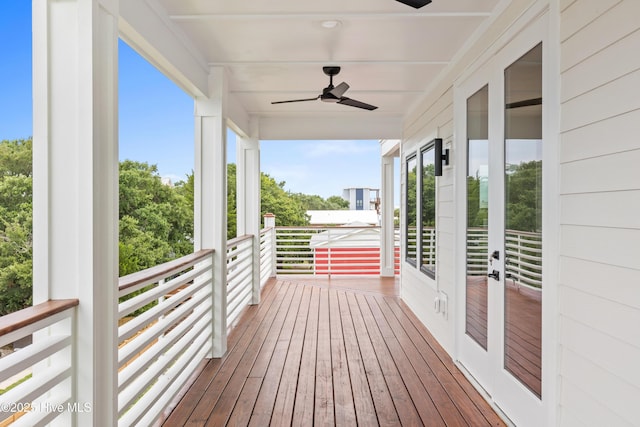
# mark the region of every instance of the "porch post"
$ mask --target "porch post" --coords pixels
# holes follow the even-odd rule
[[[395,273],[395,240],[394,217],[394,154],[397,150],[397,141],[383,141],[381,144],[381,229],[380,242],[380,273],[382,277],[393,277]],[[390,149],[388,147],[390,142],[394,148]]]
[[[249,234],[253,236],[253,279],[252,304],[259,304],[260,300],[260,219],[260,146],[257,134],[257,124],[252,118],[251,125],[251,135],[247,137],[238,137],[236,149],[237,167],[236,171],[237,199],[237,232],[239,236]]]
[[[33,303],[37,304],[52,299],[77,298],[79,302],[73,338],[72,353],[51,358],[50,363],[70,363],[72,371],[70,397],[72,403],[87,404],[91,411],[68,414],[57,422],[63,425],[92,425],[115,426],[117,421],[117,307],[118,261],[118,171],[117,76],[119,2],[115,0],[72,0],[64,1],[45,0],[33,2]],[[36,366],[34,376],[42,366]]]
[[[226,96],[226,77],[224,67],[212,67],[209,77],[209,97],[198,97],[195,102],[195,157],[194,180],[194,250],[214,249],[213,261],[212,350],[211,357],[220,357],[225,354],[227,347],[227,291],[227,259],[226,255],[227,205],[226,144],[226,127],[224,113],[224,103]]]
[[[277,277],[277,261],[276,246],[277,242],[276,235],[276,220],[275,222],[276,216],[272,213],[264,213],[264,228],[272,228],[270,233],[272,241],[271,240],[272,256],[271,277]]]

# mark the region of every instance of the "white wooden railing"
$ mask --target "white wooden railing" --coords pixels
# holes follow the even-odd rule
[[[69,417],[68,406],[77,401],[73,393],[71,382],[73,371],[72,363],[74,323],[78,299],[50,301],[0,317],[0,348],[26,337],[34,336],[33,343],[0,359],[0,383],[12,378],[14,387],[0,396],[0,425],[5,425],[12,422],[16,425],[33,426],[46,425],[58,417]],[[50,358],[56,362],[46,366],[42,362]]]
[[[306,227],[276,227],[276,274],[351,275],[380,275],[380,227],[365,226],[355,227],[327,227],[310,226]],[[399,257],[399,250],[395,250],[396,259]]]
[[[436,256],[436,232],[435,228],[423,228],[422,232],[421,251],[421,259],[422,257],[421,265],[431,269],[435,268]]]
[[[120,278],[118,312],[120,323],[118,330],[118,426],[151,425],[159,419],[167,406],[176,396],[200,363],[211,350],[212,340],[212,274],[213,250],[204,250],[155,267]]]
[[[265,228],[260,231],[260,287],[262,288],[270,278],[276,276],[276,255],[275,251],[276,245],[276,231],[274,227],[268,227],[270,228]]]
[[[542,237],[541,233],[524,232],[512,230],[508,230],[505,234],[505,241],[506,261],[505,270],[507,275],[515,284],[531,287],[537,289],[542,288]]]
[[[228,241],[227,246],[227,328],[231,329],[245,307],[251,303],[253,290],[253,235],[244,235]]]
[[[508,229],[505,234],[506,258],[505,267],[506,277],[518,285],[538,289],[542,288],[542,233],[526,232]],[[487,228],[470,228],[467,232],[467,274],[474,276],[487,274],[488,250]]]
[[[488,252],[488,232],[486,228],[469,228],[467,231],[467,275],[472,276],[484,276],[487,274]]]

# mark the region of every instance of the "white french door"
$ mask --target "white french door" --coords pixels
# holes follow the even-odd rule
[[[464,119],[458,124],[459,148],[464,150],[462,171],[458,171],[458,202],[466,208],[458,210],[461,224],[457,227],[459,254],[457,271],[458,293],[462,297],[458,306],[457,349],[459,361],[510,419],[520,426],[544,426],[542,358],[543,352],[542,325],[543,265],[543,199],[543,107],[543,43],[524,44],[516,57],[513,53],[514,47],[498,55],[456,88],[456,114]]]

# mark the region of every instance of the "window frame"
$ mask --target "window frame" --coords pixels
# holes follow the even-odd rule
[[[435,253],[433,260],[433,270],[429,269],[427,265],[423,264],[424,222],[423,214],[424,198],[424,172],[423,155],[429,151],[433,151],[434,155],[434,165],[437,160],[435,157],[435,139],[420,147],[419,152],[419,158],[418,167],[420,171],[420,177],[417,181],[417,187],[419,198],[417,214],[418,226],[420,231],[419,235],[420,237],[418,247],[418,263],[420,271],[434,280],[436,276],[437,254],[438,256],[437,245],[437,206],[438,202],[437,193],[437,182],[434,170],[434,181],[433,195],[434,199],[433,226],[433,246]]]
[[[409,220],[410,216],[409,207],[409,192],[410,188],[409,183],[410,171],[409,164],[411,161],[415,161],[416,176],[415,185],[415,218],[413,218],[416,222],[416,232],[417,230],[419,212],[418,207],[418,186],[417,171],[419,168],[419,161],[417,153],[415,152],[405,157],[405,222],[404,226],[405,236],[404,240],[405,246],[405,252],[404,261],[416,268],[418,264],[418,257],[419,255],[418,248],[417,232],[416,234],[415,249],[416,247],[415,258],[409,257]]]

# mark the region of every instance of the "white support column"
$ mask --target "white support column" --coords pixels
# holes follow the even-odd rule
[[[394,156],[381,156],[381,243],[380,254],[381,276],[386,277],[393,277],[395,273],[395,241],[394,218]]]
[[[252,119],[251,126],[251,136],[244,138],[239,136],[236,147],[237,155],[236,183],[237,187],[237,232],[238,236],[249,234],[253,236],[253,282],[252,304],[260,304],[260,227],[261,223],[260,208],[260,145],[257,133],[257,123]]]
[[[270,228],[271,230],[270,234],[272,241],[271,239],[272,256],[271,277],[277,277],[277,250],[276,246],[277,242],[276,235],[276,216],[272,213],[264,213],[264,228]]]
[[[213,282],[213,337],[211,357],[222,357],[227,351],[227,259],[226,255],[227,203],[226,145],[226,126],[224,114],[224,103],[227,91],[225,70],[221,67],[213,67],[210,72],[209,81],[209,98],[197,98],[195,104],[195,157],[194,180],[194,250],[207,249],[214,249]]]
[[[117,339],[118,229],[118,132],[117,115],[118,0],[43,0],[33,2],[33,93],[34,115],[33,144],[33,227],[34,305],[50,299],[77,298],[79,302],[74,333],[73,353],[64,360],[52,358],[51,363],[72,363],[71,402],[91,405],[91,411],[69,414],[59,422],[65,425],[90,425],[115,426],[117,422]]]

